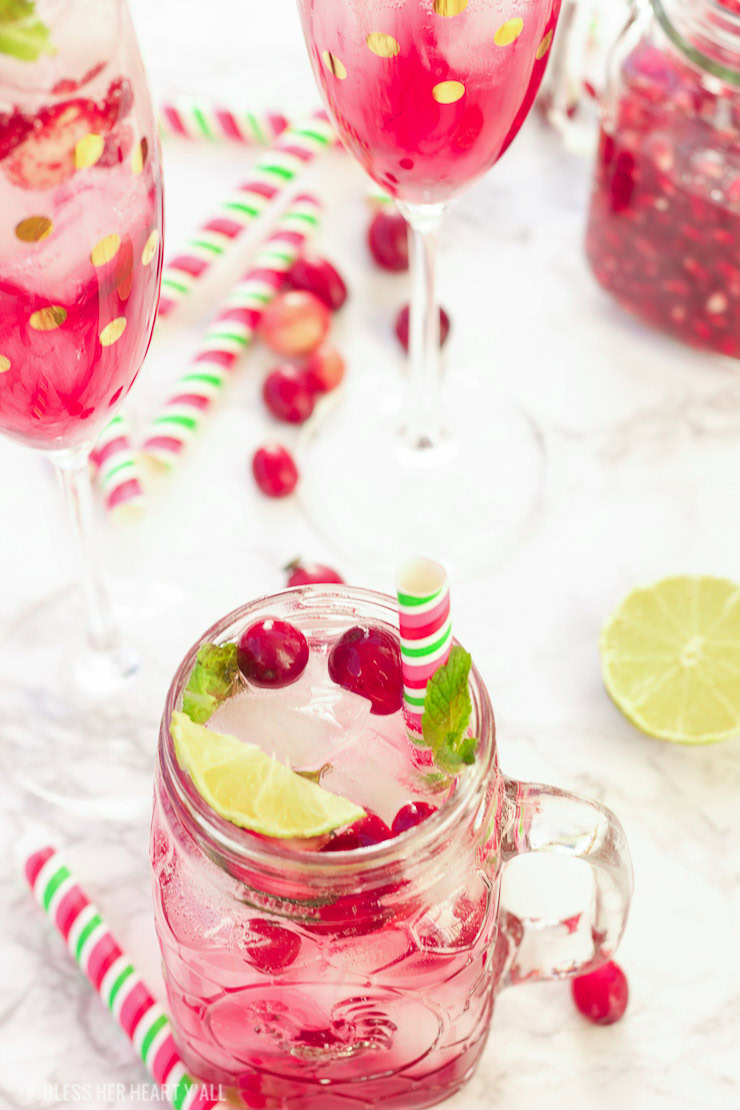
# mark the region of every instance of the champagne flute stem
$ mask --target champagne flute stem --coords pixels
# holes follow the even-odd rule
[[[119,638],[101,568],[94,521],[93,494],[87,452],[83,449],[60,453],[52,458],[62,491],[74,538],[80,582],[84,600],[88,638],[93,649],[102,654],[114,654],[119,644]]]
[[[416,450],[425,450],[438,446],[443,436],[440,411],[441,365],[439,338],[439,312],[436,293],[436,263],[439,230],[444,212],[444,205],[398,203],[398,207],[410,226],[410,270],[411,284],[409,334],[410,376],[409,404],[404,434],[409,446]]]

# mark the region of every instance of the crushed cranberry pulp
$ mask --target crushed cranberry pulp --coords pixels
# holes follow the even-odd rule
[[[715,79],[705,79],[687,63],[644,42],[630,53],[623,66],[621,89],[612,118],[602,127],[587,235],[587,254],[597,280],[626,308],[685,343],[740,358],[740,108],[737,91]]]

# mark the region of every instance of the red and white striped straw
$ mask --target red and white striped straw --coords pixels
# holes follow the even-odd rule
[[[160,104],[160,131],[164,137],[175,136],[189,140],[228,141],[251,146],[269,146],[288,126],[288,119],[280,113],[270,111],[258,113],[233,109],[224,105],[208,103],[194,97],[177,97]]]
[[[135,450],[127,418],[122,411],[115,415],[101,434],[90,456],[90,460],[95,468],[97,482],[103,494],[106,508],[113,519],[121,520],[138,514],[145,506],[145,497],[137,454]]]
[[[153,421],[143,444],[144,453],[162,465],[172,467],[198,432],[215,399],[220,395],[240,354],[249,346],[266,308],[283,284],[286,274],[318,225],[320,202],[311,195],[302,194],[292,201],[255,257],[254,263],[230,295],[225,306],[208,329],[196,355]]]
[[[292,126],[280,135],[273,146],[257,159],[251,175],[216,211],[189,241],[184,251],[171,260],[163,272],[159,316],[167,316],[206,274],[213,262],[223,255],[250,223],[259,218],[268,206],[276,200],[314,158],[329,147],[333,140],[333,132],[324,111],[310,117],[308,122]]]
[[[141,1057],[154,1080],[166,1089],[174,1110],[226,1110],[226,1104],[215,1097],[188,1074],[173,1040],[171,1023],[161,1006],[156,1002],[106,925],[99,911],[83,891],[55,848],[46,847],[30,855],[25,864],[25,875],[36,899],[66,943],[71,955],[115,1018]]]
[[[419,557],[404,563],[397,573],[397,590],[400,642],[404,691],[404,714],[408,730],[416,740],[422,735],[422,719],[427,683],[439,666],[447,662],[452,644],[452,630],[450,616],[450,598],[446,572],[440,564],[430,559]]]

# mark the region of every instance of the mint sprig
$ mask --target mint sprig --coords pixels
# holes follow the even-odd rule
[[[41,53],[54,53],[50,40],[50,29],[36,17],[36,5],[34,0],[0,0],[0,53],[12,56],[24,61],[36,61]]]
[[[237,645],[232,643],[221,645],[206,643],[199,648],[196,662],[184,692],[182,710],[195,724],[205,724],[222,702],[231,695],[236,681],[238,671],[237,658]]]
[[[422,733],[424,744],[432,750],[435,763],[448,773],[456,773],[462,766],[474,763],[477,738],[466,735],[472,710],[472,703],[468,687],[468,681],[472,662],[470,654],[458,645],[452,647],[447,663],[439,666],[427,684],[422,721]]]

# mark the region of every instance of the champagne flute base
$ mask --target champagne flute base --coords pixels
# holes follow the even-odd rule
[[[535,520],[544,487],[544,445],[537,427],[516,403],[492,385],[483,385],[480,375],[455,374],[442,391],[442,425],[429,447],[411,445],[401,394],[384,393],[384,381],[370,378],[341,397],[329,396],[304,430],[299,444],[300,502],[312,525],[337,549],[375,571],[387,573],[416,551],[438,559],[456,574],[482,573],[512,553]]]

